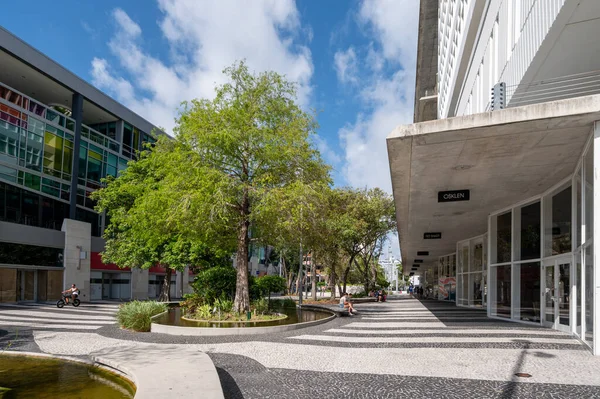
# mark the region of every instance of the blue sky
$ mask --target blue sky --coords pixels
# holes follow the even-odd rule
[[[173,127],[176,108],[181,101],[199,97],[211,97],[215,83],[223,83],[221,70],[237,60],[245,59],[252,70],[272,69],[299,83],[299,100],[304,107],[317,109],[320,127],[316,142],[327,161],[333,165],[335,182],[337,186],[379,187],[391,192],[385,137],[396,125],[412,122],[418,14],[418,0],[351,0],[347,1],[285,0],[156,0],[96,1],[62,0],[59,7],[53,2],[30,0],[26,5],[15,2],[4,4],[2,23],[4,27],[47,55],[152,122],[169,130]]]

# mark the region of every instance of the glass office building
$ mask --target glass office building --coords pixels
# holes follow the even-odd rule
[[[155,134],[163,134],[150,123],[37,51],[4,29],[0,28],[0,145],[0,302],[41,301],[57,299],[65,286],[76,283],[82,291],[82,300],[145,298],[150,294],[148,280],[157,281],[165,270],[145,271],[134,277],[131,271],[102,263],[99,253],[105,248],[102,236],[106,218],[94,210],[95,205],[89,194],[102,186],[102,179],[108,176],[117,176],[136,155],[146,142],[155,142]]]

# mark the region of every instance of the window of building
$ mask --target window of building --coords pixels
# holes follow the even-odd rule
[[[63,249],[38,246],[9,243],[3,243],[0,247],[0,263],[7,264],[29,265],[36,266],[50,266],[63,267]]]
[[[515,216],[521,219],[519,224],[520,230],[516,232],[520,237],[518,241],[519,247],[515,254],[515,260],[527,260],[540,258],[541,234],[541,203],[538,201],[534,203],[520,208],[516,211]]]
[[[511,261],[511,255],[512,237],[511,233],[512,215],[510,211],[495,217],[496,223],[496,255],[495,259],[492,259],[492,263],[503,263]]]
[[[540,262],[532,262],[515,265],[516,278],[518,279],[519,305],[517,309],[519,314],[514,317],[524,321],[540,323],[540,286],[541,282],[540,277]]]
[[[593,342],[594,307],[594,279],[594,271],[593,248],[590,244],[585,250],[584,263],[585,261],[585,332],[584,339],[588,342]]]
[[[495,266],[491,268],[494,279],[494,283],[491,295],[491,301],[492,309],[491,314],[498,317],[511,318],[511,304],[512,300],[511,293],[511,265]]]
[[[593,213],[594,215],[593,206],[594,183],[593,168],[594,145],[590,145],[587,153],[584,158],[584,169],[585,180],[584,184],[585,188],[585,242],[588,243],[592,239],[593,233]]]

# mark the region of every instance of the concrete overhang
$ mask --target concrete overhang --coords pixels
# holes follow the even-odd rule
[[[423,270],[436,263],[438,257],[455,251],[457,241],[485,233],[487,229],[487,218],[490,213],[539,194],[573,173],[595,121],[600,120],[600,94],[485,113],[399,126],[386,137],[402,258],[406,273],[410,272],[415,259],[424,259],[415,274],[422,274]],[[470,190],[470,201],[438,203],[438,191]],[[426,232],[442,232],[442,239],[423,239]],[[429,251],[429,256],[417,256],[417,251]]]

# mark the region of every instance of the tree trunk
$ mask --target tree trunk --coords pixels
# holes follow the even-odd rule
[[[332,268],[330,279],[329,283],[330,283],[331,294],[331,298],[334,299],[335,299],[336,280],[336,276],[334,268]]]
[[[377,285],[377,268],[378,262],[376,262],[370,261],[371,265],[371,274],[373,285],[373,287]]]
[[[290,273],[288,275],[288,281],[287,285],[288,289],[288,295],[292,295],[293,294],[292,290],[293,284],[293,279],[294,275],[290,270]]]
[[[300,290],[301,278],[302,278],[299,274],[296,280],[296,294],[298,294]]]
[[[316,258],[313,253],[311,265],[311,277],[312,283],[311,292],[313,300],[317,301],[317,291],[316,264]]]
[[[171,277],[172,273],[172,269],[168,267],[166,267],[166,272],[161,289],[161,293],[159,297],[159,301],[162,302],[168,302],[171,300],[170,293]]]
[[[247,190],[245,191],[242,205],[241,216],[242,221],[239,226],[238,237],[236,263],[237,272],[236,289],[236,293],[234,303],[234,310],[239,313],[242,313],[248,311],[250,307],[248,280],[248,261],[249,239],[249,223],[248,219],[249,209],[249,202]]]
[[[345,292],[346,292],[347,284],[347,278],[349,274],[350,270],[350,266],[348,266],[344,271],[342,278],[343,286],[343,291],[339,294],[342,295],[344,291]]]

